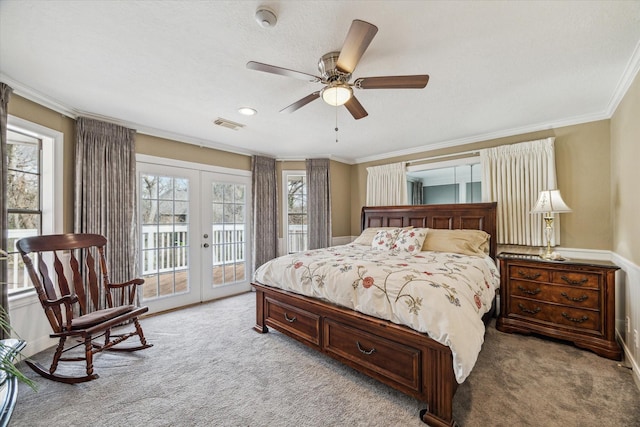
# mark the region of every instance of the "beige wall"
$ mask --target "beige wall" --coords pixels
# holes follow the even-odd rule
[[[545,138],[555,136],[557,180],[564,199],[574,212],[561,215],[561,242],[564,247],[608,250],[612,248],[612,225],[610,209],[611,192],[610,187],[610,155],[609,120],[594,122],[485,141],[452,148],[423,152],[409,156],[399,157],[356,165],[352,173],[352,191],[354,195],[351,207],[351,232],[355,235],[360,233],[360,210],[366,200],[366,168],[370,166],[467,151]]]
[[[638,74],[617,109],[611,120],[611,163],[612,177],[611,181],[613,228],[613,251],[631,261],[636,265],[640,265],[640,166],[639,162],[640,158],[640,74]]]
[[[184,161],[248,171],[251,170],[251,157],[246,155],[237,154],[180,142],[152,136],[141,134],[136,134],[136,153]]]

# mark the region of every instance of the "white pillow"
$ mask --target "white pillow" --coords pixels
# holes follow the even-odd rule
[[[398,229],[395,227],[371,227],[363,230],[360,236],[355,239],[352,243],[362,245],[371,246],[373,239],[378,231],[385,230],[391,230]]]
[[[391,229],[381,230],[377,231],[372,241],[371,248],[378,250],[388,251],[394,249],[396,238],[398,234],[401,230],[400,228]]]
[[[424,242],[427,236],[427,228],[414,228],[412,229],[402,229],[397,235],[394,246],[394,250],[401,252],[407,252],[410,254],[416,254],[421,251]]]

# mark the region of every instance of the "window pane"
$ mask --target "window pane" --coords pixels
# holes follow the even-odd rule
[[[213,223],[215,224],[219,224],[223,222],[223,205],[218,203],[214,203],[212,207],[213,215]]]
[[[235,200],[233,200],[237,203],[245,203],[245,186],[243,185],[236,185],[234,191],[235,189]]]
[[[166,200],[173,200],[174,193],[173,192],[173,178],[169,177],[158,177],[158,198]]]
[[[37,138],[10,130],[7,130],[7,163],[8,169],[12,169],[39,174],[39,160],[40,140]]]
[[[221,203],[225,200],[223,200],[224,188],[224,184],[216,183],[215,182],[212,186],[212,198],[213,202]]]
[[[175,178],[174,182],[175,188],[175,200],[188,200],[189,198],[188,189],[189,191],[188,184],[188,180],[181,178]]]
[[[157,177],[149,175],[141,174],[141,180],[140,184],[141,198],[144,199],[157,199],[157,190],[158,186]]]
[[[7,187],[9,196],[7,203],[9,209],[20,209],[39,210],[39,175],[9,170],[7,176]]]
[[[40,234],[40,228],[41,226],[40,221],[41,215],[37,214],[13,213],[8,213],[8,224],[10,235],[14,233],[20,237],[33,236]]]
[[[157,204],[158,202],[154,200],[141,200],[141,221],[143,225],[156,223],[158,221]]]

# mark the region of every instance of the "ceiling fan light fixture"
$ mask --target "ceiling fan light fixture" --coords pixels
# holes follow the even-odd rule
[[[353,95],[353,90],[348,84],[344,83],[337,83],[329,85],[323,89],[321,95],[323,100],[328,104],[334,106],[340,106],[346,103]]]

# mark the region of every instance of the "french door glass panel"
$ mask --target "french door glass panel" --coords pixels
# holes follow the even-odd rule
[[[249,236],[249,211],[248,207],[250,190],[250,178],[245,176],[239,176],[202,172],[203,193],[202,201],[211,207],[207,210],[203,209],[203,235],[205,254],[203,265],[203,278],[210,279],[209,283],[205,282],[203,292],[204,300],[228,295],[249,289],[249,252],[248,248]]]
[[[197,172],[164,166],[138,164],[140,204],[139,218],[140,224],[140,270],[145,283],[142,288],[142,300],[153,311],[171,308],[200,301],[200,292],[197,283],[199,279],[197,268],[194,273],[193,264],[198,265],[199,242],[193,245],[194,227],[198,226],[199,219],[197,206],[198,200],[193,195],[198,186],[198,176]]]

